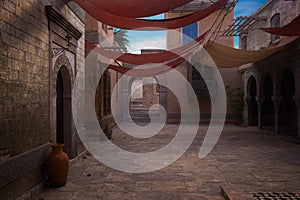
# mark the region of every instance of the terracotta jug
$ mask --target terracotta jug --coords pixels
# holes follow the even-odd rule
[[[46,164],[46,169],[49,185],[52,187],[60,187],[65,185],[67,180],[69,169],[69,158],[67,154],[63,151],[64,144],[51,144],[52,149],[52,153],[47,157]]]

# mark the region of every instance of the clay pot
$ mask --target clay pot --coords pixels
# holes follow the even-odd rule
[[[47,157],[46,164],[46,171],[48,179],[49,185],[52,187],[60,187],[65,185],[67,180],[69,169],[69,158],[67,154],[63,151],[64,144],[51,144],[52,149],[52,153]]]

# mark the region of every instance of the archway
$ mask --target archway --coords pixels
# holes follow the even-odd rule
[[[293,98],[295,94],[295,81],[294,76],[291,70],[287,69],[283,74],[281,81],[281,92],[282,100],[280,106],[279,114],[280,114],[279,122],[281,132],[287,132],[291,134],[295,134],[296,133],[297,125],[297,108]]]
[[[59,143],[64,143],[65,145],[64,149],[65,151],[71,158],[74,157],[74,151],[72,151],[72,125],[71,94],[71,81],[69,73],[66,67],[67,66],[62,66],[59,70],[57,75],[56,84],[56,142]]]
[[[262,86],[263,95],[264,99],[262,106],[262,127],[267,129],[271,127],[273,128],[274,126],[274,105],[272,100],[273,92],[273,82],[271,77],[270,74],[266,74],[268,75],[265,75],[264,80]]]
[[[132,81],[130,88],[130,108],[129,112],[132,118],[135,122],[143,122],[150,123],[149,109],[151,106],[151,114],[153,118],[157,118],[159,120],[160,115],[159,108],[158,104],[160,103],[160,97],[158,81],[154,78],[153,77],[150,77],[146,78],[137,78]]]
[[[248,81],[248,95],[250,98],[250,100],[248,110],[248,125],[251,126],[257,126],[258,124],[258,105],[256,100],[257,92],[257,84],[255,78],[252,76],[251,76]]]

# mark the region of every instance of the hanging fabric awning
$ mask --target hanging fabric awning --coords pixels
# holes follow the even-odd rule
[[[133,29],[146,30],[155,30],[174,29],[182,27],[193,23],[205,18],[216,11],[224,7],[228,0],[219,0],[206,8],[205,8],[194,13],[183,16],[170,19],[158,20],[154,20],[136,19],[117,16],[100,9],[88,3],[83,0],[73,0],[89,14],[96,19],[106,24],[117,28],[121,28],[129,30]]]
[[[299,15],[288,24],[280,28],[262,28],[260,29],[271,34],[285,36],[300,36],[300,15]]]
[[[176,8],[184,5],[194,0],[159,0],[85,0],[85,2],[87,2],[102,10],[112,14],[115,15],[130,18],[138,18],[151,16],[167,12]]]
[[[232,48],[227,46],[222,45],[212,41],[208,41],[208,42],[204,47],[204,48],[208,53],[216,65],[218,67],[223,68],[227,68],[238,67],[245,64],[250,63],[254,63],[262,60],[268,57],[274,53],[278,51],[283,48],[282,44],[271,48],[254,51],[245,50]],[[205,62],[205,58],[203,58],[204,63]],[[286,44],[286,41],[283,43]]]
[[[141,65],[151,63],[162,63],[177,58],[186,54],[194,50],[205,37],[207,35],[208,31],[207,31],[194,40],[184,45],[174,49],[171,51],[165,51],[157,53],[141,54],[122,53],[118,52],[108,51],[102,48],[90,43],[86,41],[86,47],[89,49],[93,49],[93,50],[101,55],[111,59],[120,61],[121,62],[128,63],[136,65]]]
[[[165,64],[156,64],[156,66],[151,68],[143,68],[145,69],[137,68],[128,68],[120,66],[117,66],[112,64],[108,66],[108,69],[111,69],[118,72],[122,74],[125,74],[130,76],[139,77],[151,77],[166,73],[166,72],[170,71],[175,68],[183,62],[185,61],[185,59],[181,57],[179,58],[178,58]]]

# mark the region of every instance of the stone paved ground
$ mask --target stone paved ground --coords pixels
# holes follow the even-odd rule
[[[204,125],[199,128],[199,132],[194,142],[187,152],[173,164],[161,170],[152,173],[136,174],[123,173],[109,168],[98,162],[91,155],[86,155],[73,164],[70,170],[69,179],[66,186],[57,189],[49,188],[37,199],[53,200],[68,199],[117,199],[146,200],[150,199],[157,200],[176,200],[195,199],[199,200],[204,199],[215,200],[224,199],[221,193],[221,186],[230,199],[251,199],[250,192],[289,192],[300,193],[300,146],[287,140],[268,134],[263,133],[254,128],[246,128],[229,125],[225,127],[220,139],[213,151],[205,159],[198,159],[199,148],[205,133],[206,128]],[[113,141],[121,147],[132,150],[142,147],[144,151],[152,150],[162,146],[170,141],[177,129],[177,125],[166,125],[166,129],[158,135],[148,140],[132,140],[118,129],[114,130]]]

